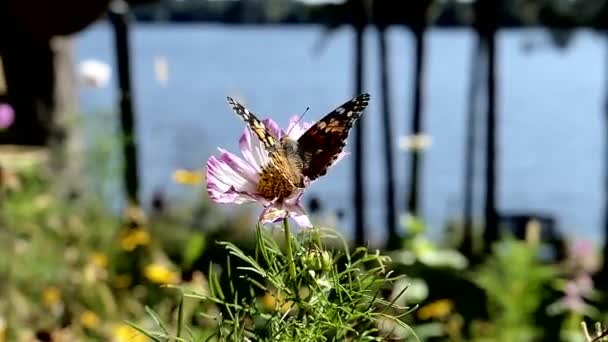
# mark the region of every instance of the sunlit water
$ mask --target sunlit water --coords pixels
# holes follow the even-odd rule
[[[145,199],[159,188],[178,198],[184,195],[184,188],[171,182],[171,172],[177,168],[201,168],[218,145],[237,152],[237,139],[245,126],[228,108],[225,99],[228,94],[244,99],[248,107],[262,116],[270,115],[284,124],[291,115],[302,113],[307,106],[311,108],[305,119],[314,121],[353,95],[352,54],[352,32],[346,29],[336,31],[322,45],[322,29],[315,27],[229,27],[213,25],[137,25],[132,33],[133,73],[140,151],[142,194]],[[504,211],[524,210],[555,215],[561,228],[570,234],[588,238],[600,238],[603,198],[602,180],[604,119],[602,110],[605,72],[605,41],[592,32],[579,32],[568,49],[558,50],[547,45],[529,54],[521,48],[532,36],[535,41],[545,40],[542,31],[509,31],[500,34],[498,48],[499,75],[499,208]],[[434,234],[441,232],[447,220],[460,215],[461,209],[466,100],[475,37],[468,30],[433,30],[428,36],[427,75],[424,88],[424,129],[432,136],[432,144],[423,159],[423,217]],[[365,116],[368,139],[366,143],[367,201],[369,207],[368,228],[373,240],[383,239],[385,233],[383,200],[384,188],[378,93],[379,89],[376,34],[371,30],[366,38],[368,63],[366,82],[373,99]],[[397,139],[409,130],[413,44],[411,35],[403,29],[393,29],[390,35],[392,91],[396,161],[396,172],[400,179],[395,190],[400,208],[405,206],[407,171],[407,152],[397,149]],[[313,186],[310,193],[318,195],[329,209],[345,209],[347,219],[351,214],[351,159],[346,159]],[[114,65],[113,43],[110,26],[98,23],[78,36],[76,50],[78,60],[99,59]],[[83,89],[80,94],[82,111],[88,116],[115,111],[117,102],[115,87],[116,77],[114,73],[110,85],[103,89]],[[165,86],[155,79],[154,60],[160,57],[168,60],[169,80]],[[344,222],[341,227],[348,235],[351,224]]]

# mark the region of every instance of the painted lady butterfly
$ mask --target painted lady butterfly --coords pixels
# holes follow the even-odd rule
[[[237,115],[243,119],[251,130],[261,141],[271,160],[271,166],[283,176],[292,187],[304,188],[308,182],[324,175],[342,151],[351,128],[368,104],[370,98],[369,94],[362,94],[338,107],[313,125],[296,141],[284,135],[281,139],[277,139],[256,116],[232,98],[228,97],[228,101]]]

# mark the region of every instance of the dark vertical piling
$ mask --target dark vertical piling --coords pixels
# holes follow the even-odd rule
[[[426,29],[426,8],[418,15],[422,16],[411,27],[415,42],[415,53],[414,80],[413,84],[414,94],[413,104],[410,128],[412,138],[415,142],[411,151],[411,156],[409,186],[409,190],[407,200],[407,208],[409,213],[413,215],[419,215],[420,197],[421,171],[422,148],[417,144],[422,133],[422,110],[424,70],[424,61],[426,53],[424,37]]]
[[[129,8],[127,3],[122,0],[116,0],[111,3],[110,7],[109,16],[114,29],[117,71],[118,71],[118,78],[120,109],[120,119],[122,131],[122,135],[121,139],[124,156],[124,172],[123,174],[127,197],[131,204],[139,205],[138,192],[139,185],[138,183],[137,144],[132,96],[131,77],[129,47],[129,27],[128,18]]]
[[[463,188],[463,217],[462,238],[460,250],[465,256],[470,257],[473,253],[473,232],[474,226],[473,217],[474,213],[473,204],[474,199],[475,155],[475,148],[477,141],[476,137],[478,133],[478,103],[480,84],[480,68],[483,64],[479,62],[484,59],[484,55],[481,42],[478,39],[477,46],[472,54],[471,65],[471,77],[469,82],[466,126],[465,131],[466,138],[464,158],[465,162]]]
[[[604,234],[604,243],[602,251],[603,259],[602,267],[597,277],[599,288],[608,286],[608,53],[605,63],[605,79],[604,90],[605,94],[604,105],[604,117],[605,121],[604,132],[604,181],[604,210],[603,214]],[[603,31],[606,46],[608,52],[608,32]]]
[[[396,230],[396,215],[395,192],[396,192],[394,168],[393,147],[394,142],[392,130],[393,129],[391,103],[390,102],[390,83],[388,59],[389,49],[387,39],[387,26],[379,22],[378,27],[380,80],[381,82],[381,107],[383,123],[383,136],[385,171],[385,195],[386,217],[385,221],[387,232],[387,249],[395,249],[400,247],[399,237]]]
[[[360,246],[365,244],[365,213],[364,172],[364,139],[365,115],[362,115],[358,121],[354,128],[353,163],[353,183],[354,195],[353,200],[354,204],[355,236],[355,243]],[[364,92],[364,31],[366,23],[365,10],[364,5],[362,0],[354,0],[352,3],[353,24],[355,29],[354,54],[354,65],[355,87],[354,92],[356,96]]]
[[[496,126],[497,121],[496,102],[496,45],[495,45],[497,26],[497,13],[500,2],[495,0],[479,0],[475,3],[476,21],[476,28],[479,34],[481,41],[485,46],[487,55],[486,75],[485,73],[487,90],[486,125],[486,159],[485,182],[485,199],[484,214],[485,220],[483,237],[484,239],[484,248],[485,252],[490,252],[492,245],[498,238],[498,214],[496,206],[496,194],[497,178],[496,174],[497,144],[498,140]]]

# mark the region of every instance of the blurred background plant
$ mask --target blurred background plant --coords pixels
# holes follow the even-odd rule
[[[116,160],[115,142],[93,139],[87,154],[90,179],[82,193],[72,193],[68,199],[58,200],[43,160],[24,161],[24,155],[17,156],[18,163],[4,157],[2,164],[0,216],[0,289],[3,294],[0,309],[2,341],[82,341],[87,339],[121,341],[134,341],[139,333],[127,324],[127,320],[153,325],[146,312],[148,306],[164,317],[171,317],[180,298],[174,292],[161,288],[162,285],[181,284],[204,289],[207,285],[206,278],[200,270],[200,265],[207,265],[216,256],[208,250],[208,238],[214,234],[225,235],[236,234],[251,239],[252,234],[238,229],[239,216],[248,217],[247,213],[235,213],[228,219],[218,212],[210,210],[207,201],[201,198],[190,206],[174,210],[156,208],[149,217],[138,207],[131,206],[118,215],[109,201],[121,162]]]
[[[431,0],[425,1],[319,0],[228,1],[170,0],[46,0],[33,3],[20,0],[0,0],[0,302],[0,341],[136,341],[179,336],[193,340],[218,337],[218,331],[248,334],[251,339],[283,334],[329,340],[374,338],[413,339],[411,328],[422,341],[589,341],[603,337],[608,311],[608,240],[600,238],[608,233],[608,149],[605,60],[607,0]],[[205,180],[203,161],[244,129],[223,101],[227,94],[280,121],[310,106],[316,118],[354,93],[371,92],[371,103],[349,140],[351,171],[340,164],[305,195],[311,215],[317,226],[345,231],[351,249],[333,240],[323,241],[324,250],[304,239],[298,247],[296,276],[286,276],[282,245],[252,229],[255,215],[246,209],[222,209],[211,205],[201,187]],[[415,309],[410,315],[381,316],[378,310],[391,306]],[[274,259],[259,255],[261,235]],[[591,334],[580,325],[599,322]],[[242,267],[258,270],[264,276],[254,277]]]

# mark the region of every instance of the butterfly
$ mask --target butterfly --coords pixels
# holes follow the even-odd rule
[[[328,168],[332,165],[344,148],[350,129],[367,106],[370,98],[370,94],[362,94],[343,104],[318,121],[305,132],[301,137],[296,140],[291,139],[285,134],[279,139],[273,135],[257,117],[242,105],[230,97],[227,98],[235,113],[245,121],[251,131],[258,137],[269,156],[271,165],[294,187],[303,188],[310,182],[326,174]]]

